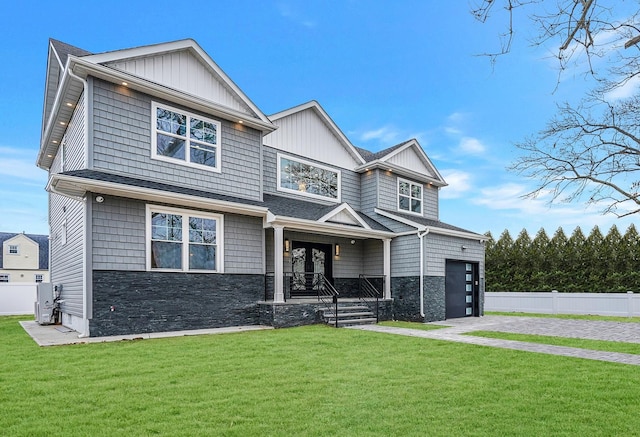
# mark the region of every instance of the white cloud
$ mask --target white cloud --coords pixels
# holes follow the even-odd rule
[[[637,94],[638,90],[640,87],[640,79],[637,75],[622,85],[616,88],[610,92],[605,95],[606,101],[614,101],[631,97]]]
[[[0,175],[35,181],[45,181],[48,173],[38,168],[35,164],[35,157],[32,151],[27,151],[20,149],[8,147],[0,147]]]
[[[485,152],[486,148],[477,138],[469,137],[463,137],[460,141],[459,145],[459,149],[463,152],[473,154],[481,154]]]
[[[311,28],[316,27],[316,22],[308,18],[303,16],[299,11],[294,9],[291,4],[280,2],[277,6],[281,16],[290,20],[304,27]]]
[[[363,132],[360,136],[360,140],[365,141],[378,140],[383,143],[387,143],[387,147],[394,146],[400,137],[400,132],[396,129],[392,127],[388,126],[384,126],[384,127],[374,130]]]
[[[439,196],[443,199],[454,199],[462,197],[470,191],[472,175],[469,173],[455,169],[447,169],[440,172],[445,180],[448,184],[448,186],[442,188]]]

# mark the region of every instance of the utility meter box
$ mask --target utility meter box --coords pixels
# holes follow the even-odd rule
[[[35,304],[35,321],[41,325],[46,325],[54,323],[53,316],[54,304],[54,291],[51,283],[39,283],[37,286],[37,296]]]

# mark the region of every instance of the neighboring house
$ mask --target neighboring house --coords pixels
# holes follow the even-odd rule
[[[36,164],[49,172],[52,283],[62,290],[62,323],[90,336],[259,324],[287,326],[318,322],[318,304],[296,298],[338,290],[342,299],[356,296],[365,279],[381,293],[382,318],[428,321],[481,314],[484,285],[484,236],[438,221],[439,189],[447,185],[415,139],[375,153],[355,147],[315,100],[267,117],[192,39],[95,54],[50,39],[40,152]]]
[[[10,233],[0,232],[0,241],[2,244],[2,251],[0,254],[0,283],[14,283],[18,282],[25,283],[32,283],[49,282],[48,260],[49,258],[49,243],[48,236],[19,233]]]

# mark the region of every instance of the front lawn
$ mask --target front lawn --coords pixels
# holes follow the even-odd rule
[[[225,435],[234,436],[275,435],[360,436],[453,435],[637,435],[640,429],[640,367],[377,333],[320,326],[229,334],[39,348],[18,325],[19,317],[0,317],[0,431],[7,436],[112,436],[165,435],[174,436]]]

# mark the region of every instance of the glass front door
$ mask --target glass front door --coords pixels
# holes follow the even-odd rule
[[[324,290],[325,284],[324,285],[325,278],[332,282],[331,245],[315,243],[297,242],[294,241],[291,254],[293,278],[292,285],[292,291],[307,291],[311,292],[320,290]]]

